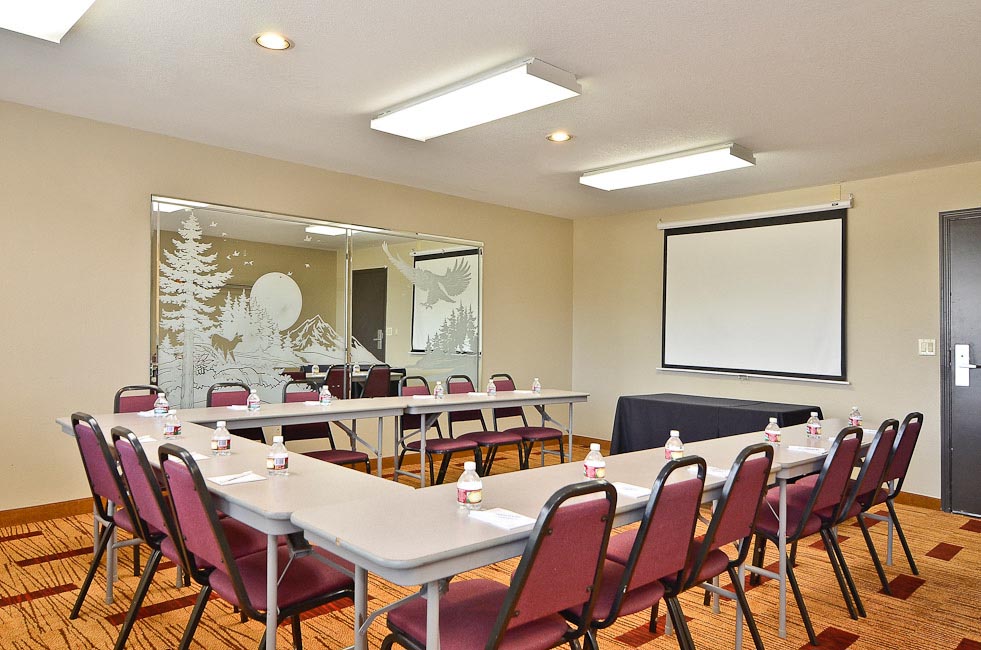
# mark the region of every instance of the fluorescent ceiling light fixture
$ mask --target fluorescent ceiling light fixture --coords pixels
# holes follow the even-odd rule
[[[525,58],[386,110],[371,121],[370,128],[421,141],[499,119],[573,97],[582,93],[574,75],[535,58]]]
[[[319,234],[329,236],[338,236],[346,234],[347,230],[348,229],[334,226],[320,225],[315,225],[311,226],[307,226],[305,229],[306,233]]]
[[[90,7],[95,0],[6,0],[0,3],[0,28],[20,33],[59,44],[64,36]]]
[[[732,143],[666,155],[614,166],[584,173],[580,178],[580,183],[605,190],[613,190],[680,179],[740,168],[755,165],[755,158],[751,151]]]
[[[209,204],[192,201],[177,199],[173,199],[162,197],[156,197],[152,204],[153,209],[159,212],[169,213],[196,207],[207,207]]]

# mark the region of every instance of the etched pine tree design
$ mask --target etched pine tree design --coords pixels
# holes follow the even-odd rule
[[[213,244],[201,242],[202,229],[193,211],[177,230],[182,239],[173,239],[174,251],[163,250],[159,282],[161,308],[160,323],[161,327],[174,333],[182,348],[181,367],[181,407],[193,407],[194,346],[197,335],[214,326],[211,316],[216,308],[205,303],[213,298],[232,275],[232,271],[217,271],[216,254],[206,254]]]

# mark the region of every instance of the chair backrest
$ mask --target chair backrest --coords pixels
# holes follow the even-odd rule
[[[899,429],[894,452],[882,481],[896,481],[890,496],[894,497],[900,491],[909,467],[922,426],[923,418],[922,413],[912,412],[905,417]]]
[[[773,447],[765,442],[746,447],[740,452],[733,463],[705,535],[694,557],[694,561],[685,579],[689,588],[696,582],[709,553],[734,542],[740,542],[738,558],[734,562],[739,565],[745,560],[758,516],[767,489],[774,452]]]
[[[678,592],[683,570],[687,562],[702,498],[706,469],[706,461],[697,455],[667,462],[657,476],[622,577],[622,583],[610,613],[616,617],[626,591],[662,580],[668,585],[669,591]],[[688,472],[692,468],[696,469],[695,475]],[[675,480],[668,482],[677,473]]]
[[[331,366],[327,369],[324,381],[335,399],[343,399],[348,397],[349,375],[348,367],[344,364],[336,364]]]
[[[130,413],[149,410],[152,409],[159,393],[163,391],[158,386],[152,385],[129,385],[121,388],[115,393],[113,405],[113,413]],[[140,390],[141,394],[135,395],[126,395],[126,393]]]
[[[887,419],[881,423],[869,448],[866,453],[865,460],[855,481],[853,488],[848,494],[845,502],[839,512],[839,521],[843,520],[847,515],[856,501],[861,507],[863,511],[872,506],[877,492],[883,482],[883,477],[893,455],[899,424],[896,419]]]
[[[110,520],[109,514],[103,501],[111,502],[118,506],[126,509],[131,519],[135,520],[135,513],[121,477],[117,470],[116,462],[99,424],[92,416],[85,413],[77,412],[71,416],[72,426],[86,476],[93,498],[98,516],[104,520]]]
[[[520,417],[524,426],[528,425],[523,409],[520,407],[512,407],[496,408],[492,410],[495,431],[498,428],[497,421],[501,419],[512,417]],[[508,373],[499,373],[491,376],[490,381],[494,382],[495,386],[498,391],[514,391],[516,387],[512,378]]]
[[[238,601],[234,603],[258,617],[255,607],[250,602],[224,531],[218,520],[218,511],[214,504],[204,478],[189,451],[168,442],[157,449],[165,484],[173,507],[174,518],[178,534],[174,538],[182,541],[190,570],[197,580],[202,581],[213,569],[229,576]]]
[[[475,391],[472,381],[467,375],[449,375],[445,382],[445,389],[448,394],[464,394]],[[452,411],[447,414],[450,428],[450,432],[451,436],[453,432],[453,424],[456,422],[479,421],[482,431],[487,429],[485,421],[481,410],[477,409],[472,410],[458,411]]]
[[[141,527],[141,538],[151,544],[157,544],[162,534],[174,539],[176,531],[170,507],[162,492],[157,474],[151,466],[137,435],[124,427],[114,427],[111,432],[112,439],[137,516],[136,524]],[[179,549],[181,544],[175,544]]]
[[[541,510],[513,578],[486,648],[496,648],[501,645],[507,630],[573,608],[581,611],[581,624],[572,636],[580,636],[590,623],[600,580],[616,504],[616,490],[605,481],[590,481],[563,487],[552,496]],[[566,503],[572,498],[595,494],[600,497]]]
[[[218,382],[209,387],[206,397],[206,406],[213,407],[246,405],[248,397],[250,393],[250,388],[247,384],[240,382]]]
[[[390,393],[391,367],[387,364],[374,364],[368,369],[361,398],[387,397]]]
[[[810,498],[802,511],[797,529],[787,531],[788,538],[795,538],[800,535],[812,512],[830,520],[837,516],[845,502],[849,479],[860,455],[863,432],[860,427],[846,427],[839,432],[831,446],[813,489]]]
[[[398,389],[399,396],[426,395],[431,394],[427,379],[422,376],[411,375],[400,378]],[[400,433],[421,429],[422,424],[420,415],[404,414],[398,418],[399,422],[399,429]],[[434,423],[437,430],[442,437],[439,425],[438,420]]]
[[[292,403],[308,401],[319,401],[319,395],[320,385],[315,379],[290,381],[283,385],[283,403]],[[313,422],[300,424],[286,425],[281,426],[283,438],[287,441],[319,439],[331,436],[328,422]]]

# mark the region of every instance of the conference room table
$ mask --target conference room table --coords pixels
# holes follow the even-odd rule
[[[439,649],[439,599],[446,581],[457,574],[521,555],[533,525],[507,530],[470,518],[468,512],[458,507],[454,485],[443,485],[424,490],[392,495],[383,501],[357,501],[319,505],[295,511],[291,519],[312,543],[322,546],[358,567],[355,579],[356,598],[366,599],[368,572],[401,586],[420,586],[420,592],[407,598],[423,597],[427,599],[427,649]],[[789,481],[821,469],[834,436],[846,423],[839,420],[825,420],[823,429],[829,434],[814,442],[807,439],[804,425],[784,429],[782,443],[776,447],[770,480],[779,486],[780,554],[779,573],[770,576],[779,582],[780,608],[779,636],[786,638],[786,487]],[[548,498],[563,486],[583,480],[581,464],[573,462],[483,478],[483,509],[501,508],[535,519]],[[703,494],[704,504],[719,499],[726,480],[717,470],[728,470],[738,453],[748,445],[764,440],[762,431],[688,444],[685,455],[700,454],[710,467]],[[650,488],[665,462],[663,448],[607,457],[607,481]],[[640,520],[648,497],[634,498],[619,492],[614,525],[620,526]],[[400,603],[394,603],[376,610],[366,619],[355,619],[355,649],[365,648],[367,628],[375,618]]]

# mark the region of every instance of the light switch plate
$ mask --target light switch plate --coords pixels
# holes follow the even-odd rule
[[[936,339],[918,339],[918,354],[922,356],[936,356]]]

